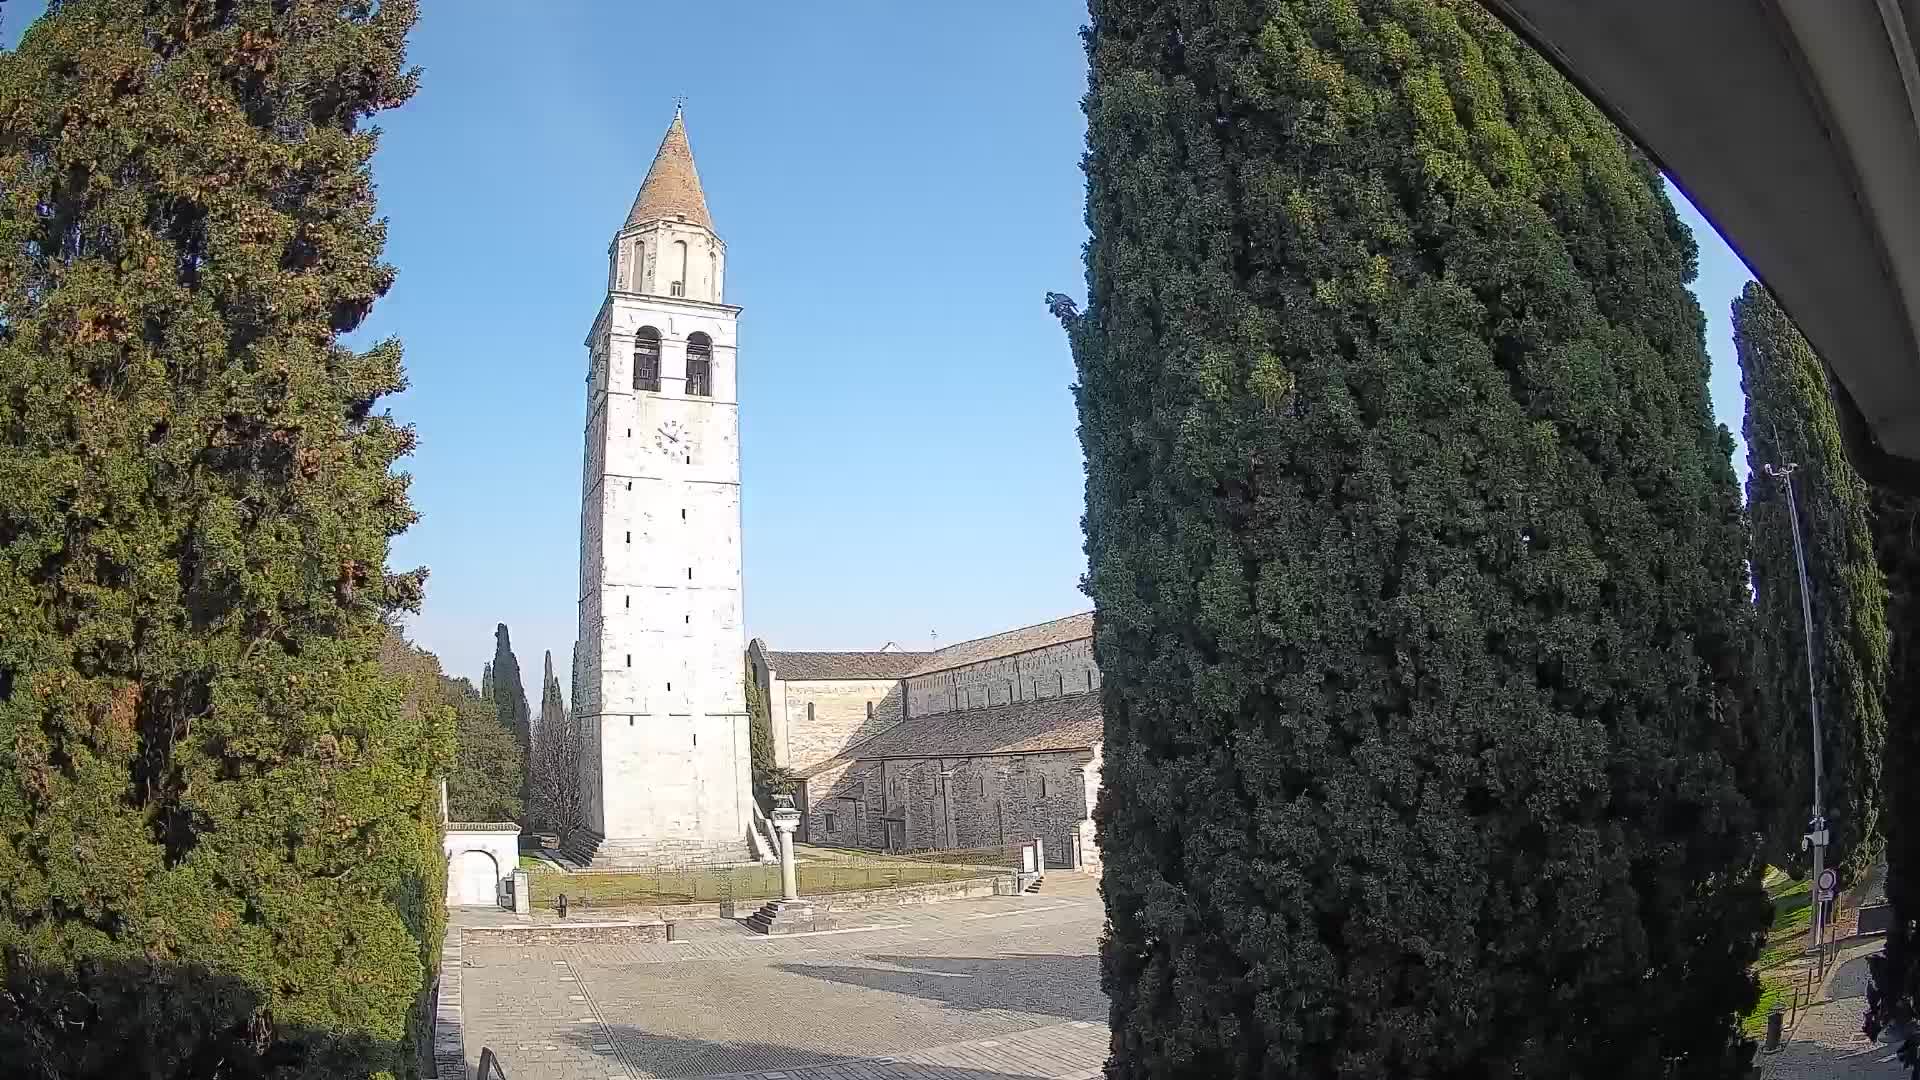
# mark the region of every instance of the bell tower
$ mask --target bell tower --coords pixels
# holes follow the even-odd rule
[[[575,859],[612,867],[748,861],[752,823],[748,722],[744,697],[739,433],[736,379],[738,308],[723,303],[725,245],[714,230],[678,109],[644,182],[609,249],[607,293],[588,335],[587,412],[582,487],[578,660],[581,672],[575,707],[587,740],[583,761],[587,834],[568,846]]]

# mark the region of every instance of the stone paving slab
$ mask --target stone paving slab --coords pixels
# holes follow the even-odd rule
[[[1882,941],[1871,939],[1842,948],[1824,993],[1805,1011],[1789,1039],[1778,1053],[1760,1057],[1764,1080],[1906,1080],[1907,1075],[1894,1056],[1894,1047],[1868,1040],[1861,1030],[1868,979],[1867,958],[1880,950]]]
[[[1105,917],[1096,896],[994,898],[888,913],[899,919],[879,926],[769,939],[711,924],[675,943],[500,946],[466,943],[463,974],[467,1059],[477,1062],[482,1046],[493,1049],[510,1080],[785,1075],[793,1080],[983,1080],[1096,1076],[1106,1055],[1105,1000],[1098,987],[1097,938]]]
[[[891,1058],[853,1059],[819,1067],[707,1075],[697,1080],[990,1080],[1033,1077],[1045,1080],[1093,1080],[1101,1075],[1108,1045],[1105,1026],[1083,1021],[1029,1029],[1001,1039],[958,1043]]]

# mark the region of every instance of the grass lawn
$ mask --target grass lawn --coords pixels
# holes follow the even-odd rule
[[[1804,955],[1812,918],[1810,878],[1795,882],[1783,872],[1769,867],[1765,885],[1775,913],[1761,956],[1755,966],[1761,985],[1761,996],[1755,1008],[1742,1021],[1747,1035],[1756,1037],[1764,1035],[1767,1015],[1775,1008],[1786,1009],[1792,1000],[1795,972],[1788,972],[1786,966]]]
[[[570,905],[611,908],[638,904],[710,902],[732,899],[771,899],[780,896],[780,873],[777,864],[727,868],[655,872],[570,874],[538,869],[530,875],[531,902],[536,909],[551,909],[560,893],[567,894]],[[958,880],[982,876],[982,871],[960,867],[868,859],[862,861],[801,863],[796,867],[799,890],[802,895],[868,890]]]
[[[518,854],[518,865],[520,869],[532,871],[551,869],[551,864],[533,854],[523,851]]]

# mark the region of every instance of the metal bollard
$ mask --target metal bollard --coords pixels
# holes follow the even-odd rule
[[[1763,1051],[1767,1053],[1774,1053],[1780,1051],[1783,1035],[1784,1016],[1782,1011],[1776,1009],[1768,1014],[1765,1041]]]
[[[559,918],[564,919],[568,917],[569,903],[566,894],[559,894],[557,901],[557,910]]]

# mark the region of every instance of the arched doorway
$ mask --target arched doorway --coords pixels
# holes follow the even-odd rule
[[[496,861],[492,855],[483,850],[465,850],[455,856],[449,869],[449,880],[453,884],[451,906],[497,906],[500,874]]]

